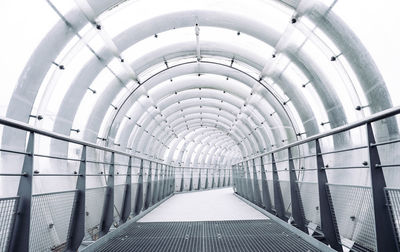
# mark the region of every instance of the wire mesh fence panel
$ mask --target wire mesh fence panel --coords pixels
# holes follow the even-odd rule
[[[354,241],[356,245],[353,250],[357,251],[357,247],[360,246],[359,252],[365,249],[376,251],[376,242],[375,229],[372,200],[371,187],[346,185],[328,184],[331,196],[339,231],[341,236]]]
[[[119,221],[121,213],[123,202],[125,188],[125,184],[114,185],[114,221]]]
[[[309,222],[315,223],[319,226],[321,226],[320,218],[319,201],[318,184],[314,182],[297,182],[299,186],[302,201],[306,220]]]
[[[175,191],[178,191],[176,192],[180,191],[181,185],[181,176],[179,177],[177,176],[175,180]]]
[[[143,185],[143,204],[144,206],[144,202],[146,198],[147,192],[148,194],[147,189],[148,189],[147,186],[148,182],[144,182]]]
[[[133,211],[135,209],[136,199],[137,183],[132,183],[131,186],[131,211]]]
[[[32,197],[31,220],[29,246],[31,251],[51,251],[64,246],[66,242],[75,194],[75,190],[71,191],[33,195]]]
[[[98,237],[98,233],[100,230],[100,223],[102,215],[103,208],[106,189],[106,187],[99,187],[97,188],[93,188],[87,189],[86,194],[85,215],[85,223],[86,239],[89,238],[95,241]]]
[[[190,186],[190,178],[184,178],[184,191],[188,191]]]
[[[273,180],[267,180],[268,185],[269,195],[271,202],[273,211],[274,209],[275,211],[275,204],[274,193]]]
[[[290,183],[289,181],[279,180],[283,199],[283,201],[285,209],[285,214],[289,216],[291,215],[291,196],[290,187]]]
[[[385,188],[386,195],[387,205],[391,207],[391,210],[392,220],[396,233],[397,237],[397,241],[399,244],[399,248],[400,246],[400,188]]]
[[[261,198],[264,198],[262,196],[263,192],[262,185],[262,179],[258,179],[258,183],[260,192],[261,194]]]
[[[0,251],[6,251],[6,247],[10,238],[11,226],[14,220],[17,205],[18,201],[18,197],[11,197],[7,198],[4,198],[0,199]]]

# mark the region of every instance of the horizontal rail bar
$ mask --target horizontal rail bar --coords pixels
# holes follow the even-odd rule
[[[385,187],[384,190],[385,190],[388,191],[386,190],[396,191],[400,191],[400,188],[389,187]]]
[[[292,160],[300,159],[314,157],[317,155],[315,154],[311,154],[309,155],[296,157],[292,157]]]
[[[383,168],[388,167],[396,167],[400,166],[400,164],[378,164],[374,167],[379,167]]]
[[[313,168],[311,169],[292,169],[295,171],[314,171],[319,169]]]
[[[360,146],[349,148],[343,149],[331,151],[318,153],[320,155],[325,155],[338,153],[343,152],[351,151],[361,149],[367,148],[369,146],[365,145],[362,145],[364,146]]]
[[[8,200],[17,199],[20,197],[18,196],[13,196],[9,197],[6,197],[0,198],[0,201]]]
[[[34,174],[32,175],[36,177],[39,176],[80,176],[80,174],[66,174],[56,173],[52,174],[50,173],[44,174],[38,173],[40,174]]]
[[[77,190],[75,189],[73,190],[62,191],[52,192],[46,193],[34,194],[31,196],[36,197],[41,196],[54,195],[59,194],[72,192],[76,192]]]
[[[385,145],[389,144],[396,143],[400,142],[400,139],[394,139],[396,140],[391,140],[375,143],[371,144],[371,146],[378,146]]]
[[[304,181],[295,181],[299,184],[318,184],[318,182],[314,182]]]
[[[97,187],[87,188],[86,191],[99,189],[108,187],[106,186],[101,186]]]
[[[333,166],[331,167],[321,167],[321,169],[329,170],[340,169],[369,169],[369,166],[353,166],[337,167]]]
[[[72,161],[76,161],[81,162],[79,161],[84,161],[84,160],[72,158],[63,157],[53,156],[41,154],[34,154],[35,157],[41,157],[53,159],[63,160]]]
[[[23,176],[26,174],[18,173],[1,173],[0,176]]]
[[[145,160],[150,161],[157,163],[162,163],[157,160],[148,158],[140,155],[132,154],[114,149],[102,146],[86,141],[80,140],[61,134],[47,131],[48,130],[39,129],[30,125],[10,118],[0,117],[0,124],[11,127],[29,132],[37,133],[37,134],[45,136],[59,140],[80,145],[85,146],[99,150],[110,152],[121,155]]]
[[[4,152],[16,154],[29,155],[33,154],[32,153],[23,151],[12,150],[8,149],[0,149],[0,152]]]
[[[295,147],[299,145],[305,144],[315,140],[319,139],[333,135],[353,129],[364,125],[368,123],[374,122],[392,116],[396,115],[400,113],[400,106],[396,106],[374,114],[358,121],[341,126],[319,134],[314,135],[302,140],[296,141],[292,143],[264,153],[259,154],[250,158],[245,159],[240,162],[247,161],[264,156],[269,154],[274,153],[290,148]]]
[[[340,184],[331,183],[327,183],[326,185],[331,186],[336,186],[347,187],[358,188],[371,189],[371,187],[369,186],[356,185]]]

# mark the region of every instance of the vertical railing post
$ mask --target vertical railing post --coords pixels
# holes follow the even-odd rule
[[[305,215],[300,192],[299,187],[297,182],[297,178],[294,165],[291,148],[288,148],[288,153],[289,171],[290,187],[291,197],[291,201],[292,215],[294,219],[295,225],[298,229],[306,233],[307,233],[306,221],[305,220]]]
[[[272,207],[269,190],[265,170],[263,159],[262,155],[260,158],[261,166],[262,192],[263,198],[263,202],[264,206],[267,211],[272,212]]]
[[[221,185],[221,170],[219,166],[218,169],[218,176],[217,187],[219,188]]]
[[[172,182],[173,184],[172,177],[172,171],[173,173],[172,168],[173,167],[169,166],[169,181],[168,194],[169,196],[172,192]]]
[[[274,153],[271,154],[272,162],[273,179],[274,193],[274,201],[276,213],[276,215],[280,218],[284,220],[288,220],[287,219],[285,215],[285,209],[282,194],[279,178],[279,175],[277,170],[277,166],[275,160]]]
[[[254,195],[253,186],[252,184],[250,171],[248,161],[246,161],[246,168],[247,178],[246,185],[247,183],[248,199],[252,202],[254,202]]]
[[[253,166],[253,184],[254,190],[253,188],[254,194],[254,200],[256,205],[261,206],[262,206],[262,203],[260,189],[257,175],[257,171],[255,161],[255,159],[252,160]]]
[[[201,172],[202,170],[203,169],[199,168],[199,175],[198,182],[198,186],[197,190],[201,190],[201,174],[202,176]]]
[[[86,175],[86,157],[87,147],[83,144],[82,149],[79,171],[76,184],[76,189],[72,211],[69,226],[67,237],[66,246],[65,251],[77,251],[84,237],[85,232],[84,228],[85,220],[85,209]]]
[[[227,185],[230,186],[231,184],[231,172],[232,171],[228,170],[228,180]]]
[[[19,183],[17,195],[19,197],[16,210],[17,209],[15,217],[11,227],[10,238],[7,251],[29,251],[30,223],[31,212],[32,196],[32,184],[33,180],[34,160],[34,146],[35,136],[34,132],[30,132],[26,149],[27,154],[25,155]]]
[[[235,171],[237,183],[238,194],[243,197],[244,197],[243,189],[242,184],[242,180],[240,172],[240,163],[239,163],[234,167],[236,168]]]
[[[226,185],[226,168],[224,168],[223,171],[223,180],[222,187],[225,187]]]
[[[244,162],[241,162],[241,169],[240,169],[242,185],[244,197],[249,200],[249,195],[247,179],[247,174],[246,174]]]
[[[182,171],[182,174],[180,188],[180,192],[183,192],[184,190],[184,169],[185,168],[181,167]]]
[[[102,217],[101,218],[99,236],[101,237],[108,233],[109,230],[113,222],[114,199],[114,168],[115,154],[113,151],[111,154],[111,158],[109,168],[106,190],[103,207]]]
[[[213,189],[215,186],[215,169],[216,168],[212,169],[212,179],[211,188]]]
[[[163,167],[166,165],[161,164],[160,171],[160,177],[158,196],[158,201],[161,201],[163,199],[163,195],[164,191],[163,192],[165,180],[164,176],[165,168],[163,171]]]
[[[243,178],[243,174],[241,166],[241,163],[239,163],[237,167],[237,169],[238,181],[240,194],[242,197],[246,197],[246,193],[245,188],[243,183],[244,179]]]
[[[128,162],[127,173],[126,178],[124,191],[122,208],[121,215],[121,223],[125,223],[129,216],[131,212],[131,198],[132,178],[131,174],[132,168],[132,158],[130,155]]]
[[[134,213],[136,215],[138,215],[142,209],[143,205],[143,162],[144,162],[142,158],[140,161],[140,167],[138,180],[136,194],[136,200],[135,204]]]
[[[189,191],[192,191],[193,189],[193,170],[194,169],[190,168],[191,169],[191,173],[189,187]]]
[[[232,170],[233,184],[233,188],[235,193],[239,194],[238,186],[237,181],[236,171],[236,167],[235,166],[237,165],[233,165],[231,166]]]
[[[154,179],[153,187],[152,204],[153,205],[157,203],[158,201],[159,188],[158,183],[159,185],[158,170],[158,163],[156,163]]]
[[[172,193],[175,193],[175,189],[176,177],[175,173],[176,169],[176,167],[172,167],[173,171],[172,175],[173,177],[172,176],[173,181],[172,186]]]
[[[367,123],[366,127],[367,127],[369,162],[373,205],[374,214],[377,251],[393,251],[398,249],[397,237],[394,229],[392,228],[393,224],[391,221],[390,212],[386,203],[385,197],[385,193],[384,189],[386,186],[386,184],[382,168],[378,150],[376,145],[376,142],[371,123]]]
[[[206,172],[205,187],[205,189],[208,189],[209,173],[209,171],[207,167]]]
[[[174,183],[175,179],[174,174],[174,167],[170,165],[169,168],[170,166],[170,190],[169,188],[170,194],[173,194],[174,192],[174,187],[175,189]]]
[[[144,204],[143,210],[145,210],[151,205],[152,195],[152,180],[151,182],[152,176],[152,161],[149,161],[149,165],[148,174],[146,190],[146,196]]]
[[[318,138],[315,142],[316,148],[317,174],[318,183],[319,199],[320,207],[321,227],[323,234],[329,245],[334,249],[338,251],[343,251],[342,247],[340,244],[340,237],[335,216],[333,212],[333,205],[331,201],[329,188],[327,185],[328,182],[326,172],[324,168],[324,163],[320,145]]]
[[[242,196],[246,198],[247,198],[247,193],[245,179],[245,175],[244,170],[243,163],[240,163],[238,167],[239,177],[239,181],[241,189]]]
[[[168,166],[165,166],[164,176],[163,191],[162,199],[163,199],[167,196],[168,192],[168,174],[169,170]]]
[[[168,166],[168,175],[167,180],[168,182],[166,188],[167,186],[167,190],[165,191],[167,191],[166,196],[170,195],[171,193],[172,180],[171,179],[172,175],[172,171],[171,166]]]

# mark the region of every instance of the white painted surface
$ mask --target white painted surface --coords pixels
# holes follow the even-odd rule
[[[184,193],[175,195],[138,221],[139,222],[157,222],[180,221],[207,221],[230,220],[263,219],[268,219],[267,217],[234,196],[232,188],[225,188],[199,192]]]

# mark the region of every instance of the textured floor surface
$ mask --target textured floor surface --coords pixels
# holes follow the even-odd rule
[[[216,251],[238,252],[263,251],[279,252],[280,251],[304,252],[319,251],[311,245],[283,227],[271,220],[234,220],[232,221],[183,222],[162,222],[132,223],[124,232],[113,238],[101,247],[96,249],[96,251],[144,251],[148,252],[153,251],[161,252],[163,251],[180,252],[197,251],[201,252]]]
[[[231,220],[268,219],[268,218],[233,195],[233,188],[224,188],[222,189],[218,189],[206,191],[176,194],[151,212],[138,221],[141,222],[164,222],[187,221],[210,221]]]

